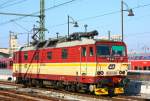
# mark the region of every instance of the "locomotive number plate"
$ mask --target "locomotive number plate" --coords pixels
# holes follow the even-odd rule
[[[106,74],[109,75],[117,75],[117,72],[115,71],[107,71]]]

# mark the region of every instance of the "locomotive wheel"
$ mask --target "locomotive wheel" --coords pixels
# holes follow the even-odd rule
[[[59,81],[56,83],[56,87],[54,88],[58,89],[62,89],[63,87],[63,83],[60,81]]]
[[[71,91],[71,85],[66,85],[65,88],[66,91]]]
[[[74,92],[76,91],[76,86],[77,85],[73,84],[71,85],[70,86],[70,90]]]
[[[65,85],[65,89],[66,91],[70,91],[74,92],[78,90],[77,89],[76,84],[68,84],[70,85]]]
[[[36,80],[36,88],[42,88],[43,86],[43,80]]]
[[[32,81],[32,86],[35,87],[36,85],[36,81],[37,80],[33,79],[32,79],[31,83]]]
[[[28,85],[29,87],[33,87],[35,85],[31,82],[34,80],[30,79],[29,80]]]
[[[80,92],[81,88],[79,84],[77,84],[76,87],[76,91],[79,92]]]
[[[18,77],[16,77],[15,83],[18,84],[22,83],[22,78]]]
[[[68,91],[66,84],[64,88],[66,91]]]
[[[27,79],[23,79],[22,82],[24,88],[28,87],[28,80]]]

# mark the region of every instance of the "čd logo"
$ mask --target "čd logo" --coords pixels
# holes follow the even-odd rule
[[[110,64],[108,67],[108,69],[115,69],[115,64]]]

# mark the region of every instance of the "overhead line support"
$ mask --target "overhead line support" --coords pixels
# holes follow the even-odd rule
[[[39,39],[40,41],[44,41],[45,39],[45,29],[46,31],[45,26],[45,0],[40,0],[40,23],[39,21],[40,25],[39,34]]]
[[[39,17],[39,15],[26,14],[22,14],[14,13],[6,13],[0,12],[1,15],[11,15],[22,16],[26,16],[35,17]]]

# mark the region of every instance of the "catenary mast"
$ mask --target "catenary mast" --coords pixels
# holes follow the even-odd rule
[[[45,0],[40,0],[40,24],[39,35],[39,39],[40,41],[44,41],[45,39]]]

